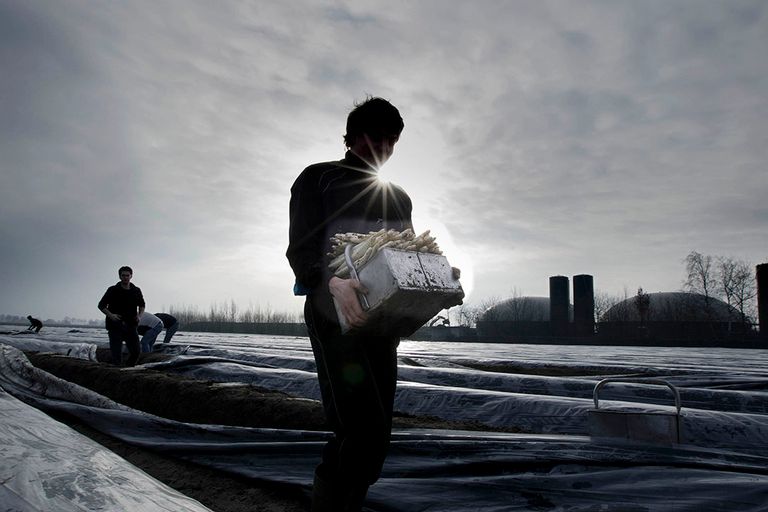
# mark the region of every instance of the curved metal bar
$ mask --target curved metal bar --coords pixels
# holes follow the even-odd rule
[[[356,279],[359,283],[359,278],[356,270],[351,256],[353,244],[347,244],[345,248],[344,253],[345,260],[349,270],[351,278]],[[364,294],[358,293],[360,299],[364,310],[368,310],[370,307],[367,298]]]
[[[593,398],[596,409],[599,409],[599,404],[598,393],[606,384],[614,382],[644,384],[650,384],[666,386],[671,390],[673,394],[678,415],[680,414],[681,406],[681,400],[679,390],[673,385],[667,381],[660,379],[638,379],[614,377],[603,379],[596,384],[593,393]]]

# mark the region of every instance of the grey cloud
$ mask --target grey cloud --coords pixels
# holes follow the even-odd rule
[[[343,6],[336,6],[325,9],[324,11],[329,19],[335,22],[339,22],[357,25],[371,24],[376,22],[377,18],[369,14],[358,14],[351,12],[351,10]]]
[[[704,238],[711,239],[710,253],[727,244],[744,247],[744,257],[757,253],[766,185],[755,177],[764,170],[767,72],[763,62],[767,7],[761,2],[509,2],[420,2],[382,10],[380,2],[290,3],[191,2],[180,5],[137,2],[96,4],[5,2],[0,7],[0,55],[5,73],[0,76],[0,101],[5,114],[0,121],[2,218],[0,262],[10,299],[0,301],[0,312],[24,313],[11,308],[25,296],[28,304],[50,299],[50,308],[59,307],[65,289],[98,296],[114,278],[116,265],[134,262],[148,285],[172,278],[178,299],[165,298],[166,304],[222,293],[250,294],[254,282],[267,282],[242,254],[255,251],[262,260],[283,258],[289,187],[299,170],[313,161],[340,157],[345,114],[353,101],[371,93],[391,98],[404,112],[412,165],[441,165],[425,171],[435,208],[461,245],[478,250],[485,293],[496,293],[492,283],[546,283],[546,275],[599,262],[604,276],[630,272],[637,254],[649,258],[636,265],[658,265],[657,279],[678,282],[678,259]],[[289,287],[275,281],[264,289],[288,291],[279,304],[290,304]],[[509,277],[510,258],[527,268]],[[438,134],[435,141],[420,138],[428,128]]]
[[[589,51],[593,49],[593,40],[591,36],[585,32],[572,30],[568,30],[561,32],[560,37],[562,37],[566,44],[572,47],[576,50],[583,51]]]

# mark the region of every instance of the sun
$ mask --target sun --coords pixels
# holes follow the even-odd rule
[[[376,172],[376,178],[380,185],[385,186],[389,186],[391,182],[394,174],[390,171],[391,167],[383,166],[378,168]]]

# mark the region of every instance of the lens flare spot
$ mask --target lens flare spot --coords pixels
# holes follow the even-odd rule
[[[364,371],[361,365],[357,363],[349,363],[344,366],[342,371],[343,379],[349,384],[353,385],[358,384],[362,382],[364,378]]]

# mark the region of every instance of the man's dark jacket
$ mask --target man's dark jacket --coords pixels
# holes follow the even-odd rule
[[[139,307],[145,307],[145,302],[141,290],[132,283],[129,283],[129,289],[124,289],[119,281],[117,284],[109,287],[98,304],[98,309],[103,310],[106,306],[112,314],[120,315],[122,322],[116,322],[106,317],[106,327],[108,330],[121,328],[123,323],[128,326],[137,326],[136,319]]]
[[[335,318],[327,284],[331,276],[328,269],[330,245],[330,237],[338,233],[366,233],[383,229],[393,229],[400,231],[412,227],[411,217],[412,205],[410,198],[402,188],[378,180],[376,171],[348,150],[343,160],[315,164],[306,168],[295,181],[291,189],[289,245],[286,255],[296,277],[296,288],[298,294],[307,294],[319,299],[315,305]]]

